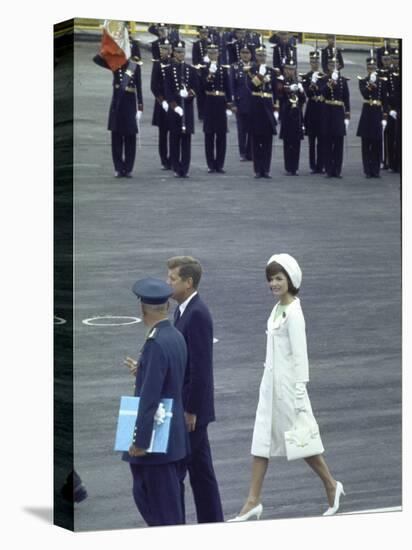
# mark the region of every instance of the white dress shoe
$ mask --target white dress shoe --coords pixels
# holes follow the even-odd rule
[[[239,522],[248,521],[248,520],[253,518],[254,516],[258,520],[259,520],[262,514],[263,510],[263,505],[260,503],[246,513],[240,516],[236,516],[236,517],[227,521],[228,522]]]
[[[333,507],[329,507],[323,515],[324,516],[330,516],[334,515],[338,512],[339,508],[340,500],[341,495],[346,495],[342,483],[338,481],[336,486],[336,490],[334,499],[334,503]]]

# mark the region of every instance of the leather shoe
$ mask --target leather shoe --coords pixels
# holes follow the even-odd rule
[[[334,500],[334,504],[333,506],[328,508],[323,514],[323,516],[329,516],[334,515],[338,512],[340,503],[340,499],[341,495],[346,495],[342,483],[338,481],[336,487]]]

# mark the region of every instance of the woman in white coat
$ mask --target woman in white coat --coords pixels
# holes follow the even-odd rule
[[[299,414],[304,414],[306,420],[315,422],[306,386],[309,380],[309,371],[304,317],[299,300],[296,296],[301,285],[302,273],[297,261],[289,254],[277,254],[270,258],[266,267],[266,277],[273,295],[278,301],[272,311],[267,324],[267,343],[265,367],[260,387],[259,400],[256,413],[251,452],[253,456],[252,467],[252,474],[248,497],[239,515],[230,521],[244,521],[254,518],[260,519],[263,509],[261,501],[261,491],[270,456],[286,456],[284,432],[291,430]],[[341,482],[334,480],[321,453],[304,459],[322,480],[327,496],[329,507],[323,515],[333,515],[338,511],[341,494],[345,494]],[[321,452],[323,448],[320,442]]]

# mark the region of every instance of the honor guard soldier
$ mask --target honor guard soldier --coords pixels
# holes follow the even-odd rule
[[[359,87],[363,100],[362,109],[357,132],[357,136],[362,138],[362,157],[364,173],[367,178],[374,177],[379,177],[381,159],[382,155],[383,132],[387,124],[387,94],[386,81],[385,77],[379,77],[376,70],[377,66],[376,61],[372,56],[366,59],[368,76],[364,78],[358,77],[359,81]]]
[[[246,45],[248,45],[251,49],[252,55],[252,59],[254,59],[254,48],[253,44],[247,44],[246,40],[246,30],[238,28],[234,30],[234,39],[232,42],[227,44],[228,59],[229,65],[239,62],[241,58],[240,53],[241,49]]]
[[[208,169],[208,173],[224,173],[224,164],[226,152],[226,135],[228,131],[227,116],[232,113],[233,105],[229,73],[228,69],[218,63],[218,47],[212,43],[207,50],[210,61],[201,71],[201,87],[205,94],[203,129],[205,136],[205,150]]]
[[[327,177],[333,177],[342,178],[341,174],[343,159],[344,138],[349,125],[350,113],[350,103],[349,90],[347,82],[348,79],[340,75],[337,69],[337,59],[331,58],[328,65],[328,75],[320,82],[320,91],[325,99],[324,104],[324,115],[322,121],[322,138],[324,145],[324,160],[326,169]]]
[[[324,172],[323,150],[323,146],[321,134],[321,122],[323,114],[324,104],[323,105],[324,98],[320,91],[319,83],[324,76],[320,71],[320,52],[316,50],[309,53],[311,70],[302,76],[302,83],[307,97],[307,101],[304,119],[305,134],[308,136],[309,146],[309,159],[310,169],[312,174]]]
[[[136,153],[136,135],[139,131],[138,124],[143,111],[143,104],[140,60],[135,42],[132,42],[131,57],[120,67],[113,71],[113,94],[109,112],[108,129],[111,133],[111,140],[112,156],[115,172],[115,177],[131,177]],[[117,22],[119,27],[112,34],[120,39],[127,39],[127,34],[125,22]],[[92,59],[97,65],[110,69],[109,65],[99,53]]]
[[[392,68],[387,72],[388,98],[388,108],[389,114],[387,127],[385,131],[385,148],[387,167],[395,172],[400,172],[401,164],[401,79],[399,63],[399,48],[395,47],[391,52]]]
[[[236,110],[236,115],[239,153],[241,161],[252,161],[250,127],[250,122],[249,118],[251,98],[251,91],[248,84],[248,74],[255,65],[251,60],[252,54],[249,46],[243,46],[240,53],[241,60],[231,66],[231,84]]]
[[[256,64],[248,73],[248,85],[251,90],[250,117],[250,129],[252,141],[252,155],[254,167],[255,178],[271,178],[270,171],[272,152],[273,135],[276,135],[277,121],[279,117],[279,103],[277,99],[276,85],[277,77],[275,70],[266,65],[266,47],[263,45],[256,50]]]
[[[341,49],[336,47],[336,36],[331,34],[327,35],[326,34],[327,46],[321,50],[321,59],[322,69],[324,73],[328,73],[328,68],[329,62],[332,58],[336,59],[337,69],[339,71],[344,68],[344,64],[343,57]]]
[[[166,72],[165,89],[166,95],[166,99],[169,104],[168,117],[169,115],[170,148],[172,167],[175,173],[175,177],[183,178],[188,176],[191,157],[191,136],[194,132],[194,115],[193,100],[197,93],[198,89],[198,76],[196,70],[184,61],[185,57],[185,43],[181,40],[173,47],[174,55],[174,60],[168,68]]]
[[[272,36],[271,38],[274,42],[273,51],[273,66],[279,74],[283,74],[283,68],[286,60],[292,58],[293,62],[297,65],[297,50],[296,46],[290,37],[288,31],[279,31],[276,36],[276,38]]]
[[[208,54],[207,49],[211,42],[209,35],[209,30],[207,26],[203,26],[198,29],[200,39],[193,43],[192,52],[192,65],[198,70],[200,76],[200,70],[210,61]],[[203,115],[205,99],[205,95],[203,90],[200,88],[196,98],[197,102],[198,116],[199,120],[203,120]]]
[[[169,299],[173,291],[166,283],[158,279],[146,278],[136,282],[133,287],[133,291],[140,300],[143,321],[148,328],[148,333],[139,358],[136,376],[135,394],[140,400],[132,444],[128,452],[123,453],[122,459],[129,463],[133,479],[133,495],[137,508],[148,526],[172,525],[185,523],[184,512],[180,483],[181,471],[184,467],[184,461],[189,453],[189,440],[185,421],[182,395],[187,359],[187,347],[183,336],[168,320]],[[155,414],[162,398],[173,398],[173,405],[167,453],[147,452],[151,443]]]
[[[294,176],[298,174],[301,141],[304,137],[303,120],[303,106],[306,101],[306,97],[302,83],[298,82],[297,77],[296,65],[292,57],[286,60],[283,69],[283,74],[278,79],[282,83],[278,89],[278,94],[280,106],[280,120],[281,126],[279,138],[283,140],[284,158],[284,163],[286,174]]]
[[[159,43],[160,59],[153,62],[151,81],[151,91],[155,98],[154,111],[152,121],[152,125],[158,127],[158,144],[159,154],[163,170],[170,170],[171,166],[170,149],[170,138],[168,114],[169,105],[166,99],[165,89],[166,71],[170,65],[171,61],[170,55],[171,53],[171,45],[167,38],[164,42]]]
[[[376,56],[377,66],[378,70],[390,68],[387,65],[385,68],[382,57],[385,56],[390,60],[390,39],[388,38],[384,38],[384,43],[382,47],[376,49]]]
[[[158,34],[159,38],[151,43],[152,57],[152,61],[159,60],[160,58],[160,44],[164,43],[166,40],[170,43],[168,36],[169,30],[168,26],[162,23],[157,26]]]
[[[156,36],[161,37],[161,29],[167,27],[167,35],[165,35],[172,44],[180,40],[179,33],[179,26],[175,26],[169,25],[162,23],[153,24],[148,27],[148,32]]]

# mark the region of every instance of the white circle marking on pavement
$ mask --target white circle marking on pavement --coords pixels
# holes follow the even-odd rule
[[[68,321],[60,317],[56,316],[54,316],[54,324],[59,325],[65,324]]]
[[[90,326],[115,326],[128,325],[142,322],[140,318],[128,316],[116,316],[106,315],[104,316],[99,316],[86,319],[83,320],[82,323]],[[117,320],[117,322],[105,322],[107,320]],[[103,322],[97,322],[102,320]],[[124,321],[118,321],[122,319]]]

